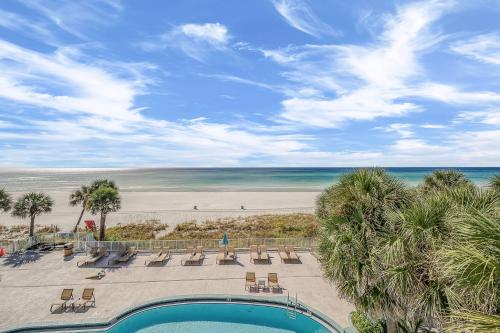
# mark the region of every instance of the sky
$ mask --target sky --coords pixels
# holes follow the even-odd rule
[[[410,1],[336,0],[257,0],[247,1],[201,0],[166,1],[160,0],[90,0],[70,1],[48,0],[0,0],[0,167],[175,167],[338,166],[500,166],[500,0],[455,1],[451,0]]]

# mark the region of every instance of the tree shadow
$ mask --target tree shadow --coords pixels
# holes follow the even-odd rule
[[[11,254],[5,258],[2,264],[5,266],[17,267],[38,261],[44,254],[37,251],[28,251],[21,253],[17,253]]]

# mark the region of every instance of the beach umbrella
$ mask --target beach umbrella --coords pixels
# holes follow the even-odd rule
[[[226,233],[224,233],[222,240],[220,242],[223,246],[224,244],[224,246],[226,249],[229,242],[228,238]]]

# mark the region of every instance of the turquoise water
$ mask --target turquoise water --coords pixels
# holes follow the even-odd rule
[[[320,191],[335,182],[342,174],[354,170],[350,168],[207,168],[201,169],[184,168],[180,169],[134,169],[110,170],[74,169],[5,170],[0,169],[0,187],[4,187],[10,191],[31,191],[72,190],[97,178],[109,178],[115,180],[122,191]],[[430,173],[437,168],[386,168],[387,171],[411,185],[417,185],[425,175]],[[489,178],[496,174],[500,174],[500,168],[481,168],[457,168],[474,182],[481,186],[486,184]]]
[[[276,307],[244,304],[210,303],[192,303],[154,308],[133,315],[125,319],[104,332],[108,333],[127,332],[154,333],[158,332],[179,333],[284,333],[326,333],[331,332],[311,318],[298,313],[296,319],[289,319],[286,309]]]

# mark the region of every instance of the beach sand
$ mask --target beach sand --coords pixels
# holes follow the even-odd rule
[[[309,213],[314,212],[314,204],[319,192],[121,192],[122,202],[122,207],[119,212],[109,214],[107,221],[107,226],[144,221],[146,219],[157,219],[169,225],[169,229],[180,223],[190,220],[203,221],[201,220],[264,214]],[[47,225],[55,224],[60,227],[62,231],[70,231],[78,218],[81,208],[67,205],[70,192],[58,191],[47,192],[55,202],[52,213],[37,217],[36,224]],[[7,226],[29,223],[28,219],[13,218],[8,214],[0,214],[0,224]],[[84,219],[94,219],[98,224],[98,217],[85,212]],[[15,199],[22,193],[12,193]],[[198,210],[192,208],[197,204]],[[246,210],[240,209],[243,204]]]

